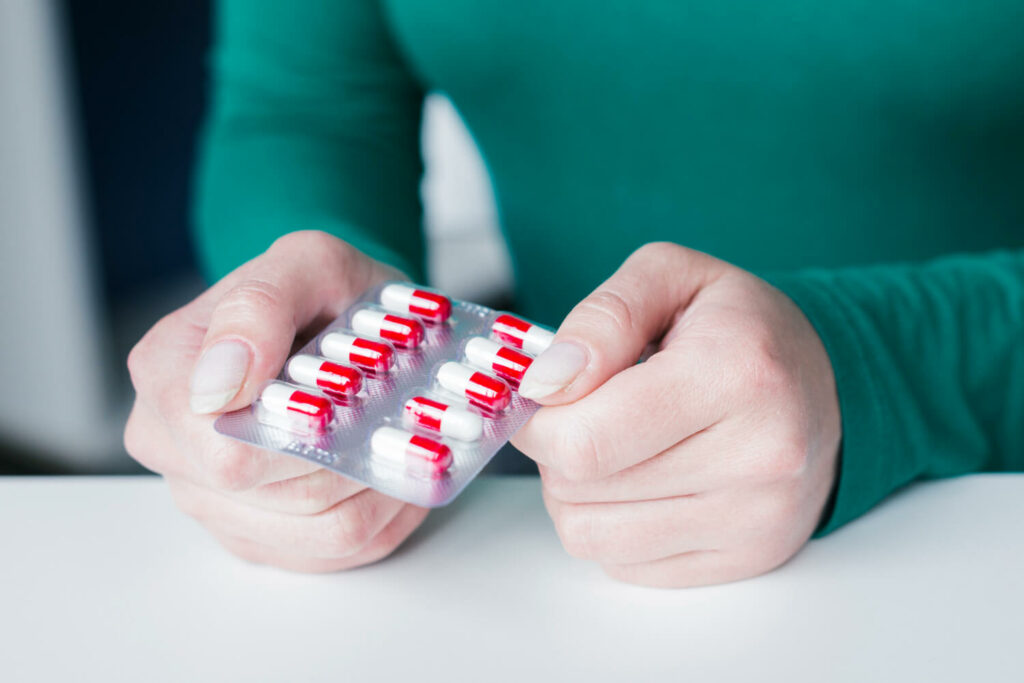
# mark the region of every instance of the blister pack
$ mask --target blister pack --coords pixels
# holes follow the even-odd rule
[[[251,407],[221,415],[214,424],[219,433],[259,446],[312,461],[397,499],[427,508],[449,504],[540,406],[516,393],[518,385],[534,357],[550,345],[553,332],[512,315],[468,302],[452,300],[437,291],[402,282],[388,282],[370,290],[287,361],[279,377],[265,384]]]

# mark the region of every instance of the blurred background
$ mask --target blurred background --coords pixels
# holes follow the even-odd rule
[[[0,396],[0,474],[138,472],[121,445],[121,432],[133,397],[124,361],[130,348],[158,318],[192,298],[205,287],[190,242],[189,209],[192,171],[207,92],[206,58],[212,35],[210,0],[178,0],[166,4],[131,0],[0,0],[0,286],[0,324],[3,330],[0,376],[6,389]],[[422,187],[432,283],[455,296],[500,306],[511,285],[510,265],[497,229],[494,203],[485,168],[472,141],[449,101],[438,92],[425,103],[423,150],[427,170]]]

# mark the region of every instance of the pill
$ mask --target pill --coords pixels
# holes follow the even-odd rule
[[[380,427],[371,436],[371,449],[375,455],[390,462],[418,470],[432,476],[440,476],[449,468],[452,462],[451,450],[445,444],[430,438],[413,434],[407,431],[391,427]]]
[[[377,310],[365,308],[357,311],[352,318],[352,327],[357,333],[380,337],[404,349],[412,349],[416,347],[422,342],[424,335],[423,327],[418,321]]]
[[[443,402],[421,396],[416,396],[406,402],[404,406],[404,415],[409,423],[431,431],[463,441],[476,441],[482,436],[482,421],[479,416],[468,411],[457,408]]]
[[[508,385],[501,380],[457,362],[447,362],[438,369],[437,378],[442,387],[455,394],[466,398],[472,404],[489,411],[496,412],[505,409],[511,401],[511,391]]]
[[[267,412],[277,417],[286,418],[288,426],[309,433],[324,433],[333,418],[333,406],[329,399],[315,393],[307,392],[282,382],[272,382],[265,387],[260,395],[260,406]]]
[[[514,316],[507,314],[502,314],[497,318],[492,326],[492,330],[495,336],[503,342],[516,348],[521,349],[535,356],[547,349],[553,341],[554,333],[540,326],[534,325]]]
[[[342,332],[333,332],[324,336],[320,345],[320,352],[325,356],[333,360],[350,363],[364,369],[377,373],[387,373],[394,364],[394,352],[387,344],[362,338]]]
[[[290,379],[299,384],[319,387],[329,394],[345,397],[352,396],[358,393],[362,385],[362,373],[356,368],[339,364],[319,357],[304,354],[293,357],[287,364],[287,373]]]
[[[380,295],[380,302],[385,308],[404,313],[408,313],[434,323],[441,323],[448,319],[451,313],[451,301],[444,295],[402,284],[389,284],[384,287]]]
[[[524,374],[532,362],[532,358],[521,352],[504,346],[492,340],[482,337],[475,337],[470,339],[465,348],[466,357],[472,365],[491,372],[508,381],[512,386],[517,387],[522,380]]]

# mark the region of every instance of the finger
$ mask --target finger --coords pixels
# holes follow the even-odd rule
[[[754,577],[777,568],[784,560],[766,564],[737,551],[717,551],[711,550],[685,553],[648,562],[621,564],[608,563],[603,565],[604,571],[614,579],[633,584],[664,588],[684,588],[727,583]]]
[[[519,389],[521,395],[548,405],[570,403],[589,393],[620,371],[636,363],[649,343],[663,335],[678,312],[684,309],[696,293],[721,272],[725,264],[705,254],[667,243],[648,244],[635,251],[611,277],[576,306],[562,323],[551,346],[536,358],[526,373]]]
[[[317,515],[334,507],[343,501],[367,489],[366,485],[347,478],[330,470],[319,468],[315,472],[238,492],[227,492],[229,496],[243,503],[266,510],[281,512],[294,515]]]
[[[348,557],[331,559],[294,555],[283,552],[279,549],[251,540],[214,533],[215,538],[230,552],[250,562],[269,565],[292,571],[311,573],[334,572],[366,565],[381,560],[393,552],[422,522],[428,513],[426,509],[407,505],[367,546],[357,553]]]
[[[529,421],[512,439],[514,445],[531,458],[574,480],[591,480],[605,477],[653,457],[695,434],[705,431],[726,417],[734,391],[726,374],[713,371],[715,351],[703,348],[699,339],[685,341],[658,353],[644,363],[626,369],[609,379],[598,389],[571,404],[545,407],[534,414]]]
[[[544,501],[566,552],[578,558],[613,564],[646,562],[686,552],[713,549],[729,540],[730,518],[715,500],[699,496],[677,497],[658,500],[621,503],[574,504],[561,502],[544,492]]]
[[[538,466],[544,485],[551,495],[564,502],[579,503],[605,503],[639,500],[649,500],[702,493],[773,480],[773,474],[768,466],[762,466],[765,457],[751,446],[749,432],[744,436],[742,425],[724,420],[686,439],[655,456],[608,476],[597,478],[570,478],[558,469],[544,465]]]
[[[192,371],[189,402],[192,412],[202,414],[234,409],[251,403],[260,384],[278,374],[291,349],[296,333],[328,310],[335,314],[357,293],[371,283],[394,275],[336,239],[321,233],[299,232],[281,238],[245,269],[244,273],[220,299],[211,313],[199,358]]]
[[[200,487],[183,480],[167,479],[178,507],[210,529],[224,535],[250,539],[297,555],[325,558],[338,558],[354,555],[367,545],[401,510],[404,503],[371,490],[362,491],[318,515],[293,515],[265,510],[245,504],[212,490]]]
[[[212,426],[214,416],[192,416],[178,429],[173,429],[147,402],[137,399],[125,428],[124,445],[128,453],[145,467],[160,474],[176,476],[208,487],[228,491],[242,491],[279,481],[292,479],[323,470],[317,463],[276,453],[233,440],[216,433]]]

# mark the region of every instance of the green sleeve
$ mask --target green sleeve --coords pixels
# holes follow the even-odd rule
[[[949,257],[922,265],[880,266],[830,271],[805,271],[768,278],[800,306],[822,338],[834,366],[842,416],[843,436],[840,472],[831,508],[819,526],[819,535],[830,532],[867,511],[894,490],[917,479],[953,476],[970,472],[1024,470],[1024,252],[996,252],[991,254]]]
[[[417,280],[423,276],[424,250],[418,189],[423,166],[419,154],[419,130],[423,93],[402,62],[389,35],[378,0],[220,0],[216,15],[216,41],[212,61],[212,103],[204,134],[196,191],[196,240],[207,275],[215,279],[266,249],[279,235],[300,229],[319,229],[335,235],[377,259],[388,262]]]

